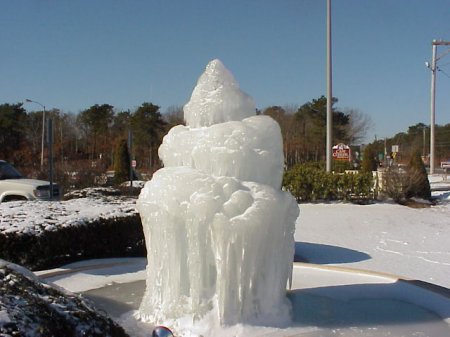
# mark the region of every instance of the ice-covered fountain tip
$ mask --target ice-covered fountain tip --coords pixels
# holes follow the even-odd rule
[[[191,127],[201,127],[229,121],[239,121],[247,117],[255,115],[256,109],[253,99],[241,90],[237,82],[232,74],[223,64],[218,58],[209,62],[205,70],[198,80],[197,84],[192,93],[190,100],[184,107],[184,117],[187,125]]]

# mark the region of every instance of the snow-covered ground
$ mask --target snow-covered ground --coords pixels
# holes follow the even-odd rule
[[[420,280],[450,288],[450,182],[443,181],[442,175],[429,176],[432,188],[444,188],[448,191],[432,192],[439,201],[436,206],[425,208],[411,208],[392,203],[377,203],[370,205],[361,205],[334,203],[328,204],[300,204],[300,216],[297,222],[295,237],[297,244],[296,253],[312,263],[329,264],[394,274],[408,278]]]
[[[296,226],[296,254],[298,258],[317,264],[362,269],[398,275],[402,277],[430,282],[450,289],[450,246],[448,242],[450,235],[450,185],[439,176],[429,177],[433,188],[439,187],[441,191],[433,193],[438,201],[434,206],[422,208],[412,208],[387,202],[368,205],[357,205],[345,203],[311,203],[299,205],[300,213]],[[78,292],[83,292],[102,287],[109,284],[128,283],[145,279],[145,258],[132,261],[126,259],[89,261],[73,264],[71,267],[37,273],[67,289]],[[131,317],[123,319],[122,323],[138,335],[144,331],[148,331],[148,326],[141,325]],[[327,280],[317,279],[317,273],[311,280],[303,280],[314,288],[311,282],[320,289],[324,282],[328,284],[340,281],[330,274]],[[317,336],[323,333],[327,336],[335,335],[333,331],[321,330],[310,335]],[[368,328],[355,332],[352,336],[361,336],[372,331]],[[335,333],[349,333],[351,329],[337,329]],[[380,336],[387,331],[380,330],[370,336]],[[441,310],[448,312],[448,301],[444,303]],[[299,333],[289,329],[279,334],[284,337],[286,332]],[[252,335],[258,335],[257,330],[250,328]],[[95,273],[88,264],[97,265]],[[230,336],[225,332],[219,336]],[[279,336],[272,331],[269,335]],[[308,274],[303,272],[302,279]],[[313,280],[323,281],[316,284]],[[304,330],[302,335],[309,335]]]
[[[362,206],[346,204],[305,204],[300,206],[301,216],[297,224],[295,237],[297,242],[296,251],[298,255],[313,263],[338,265],[396,274],[405,277],[426,281],[450,288],[450,203],[429,208],[415,209],[388,203]]]

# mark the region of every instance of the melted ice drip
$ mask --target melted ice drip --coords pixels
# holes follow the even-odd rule
[[[141,192],[137,204],[142,219],[148,256],[146,291],[139,310],[139,317],[157,324],[187,316],[198,320],[213,311],[219,324],[233,324],[241,322],[272,322],[288,319],[290,307],[285,295],[287,281],[291,273],[294,250],[294,225],[299,212],[294,197],[280,189],[283,163],[281,134],[277,123],[267,116],[248,116],[249,97],[240,91],[232,76],[219,60],[213,60],[200,78],[190,101],[184,108],[188,127],[176,126],[165,138],[158,152],[166,167],[156,172]],[[194,116],[193,111],[202,112]],[[233,104],[223,103],[232,100]]]

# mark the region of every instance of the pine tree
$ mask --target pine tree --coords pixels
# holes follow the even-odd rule
[[[419,151],[415,151],[410,159],[408,167],[409,184],[406,189],[405,194],[406,198],[417,197],[422,198],[427,200],[431,198],[431,192],[428,177],[425,166],[423,162]]]
[[[117,144],[115,151],[114,160],[114,183],[117,185],[129,180],[130,161],[130,157],[127,144],[127,141],[124,139]]]
[[[363,154],[363,159],[361,165],[361,169],[363,172],[367,172],[376,171],[377,169],[377,165],[376,154],[372,146],[370,144],[365,147]]]

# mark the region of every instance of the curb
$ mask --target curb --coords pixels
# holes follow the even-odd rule
[[[424,281],[405,277],[388,273],[355,268],[343,267],[332,265],[322,265],[310,263],[298,262],[294,262],[294,265],[323,270],[330,270],[340,272],[370,276],[387,278],[396,281],[415,286],[433,292],[450,299],[450,289],[445,287]]]

